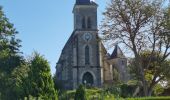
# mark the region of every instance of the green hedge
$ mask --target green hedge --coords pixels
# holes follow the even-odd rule
[[[142,98],[129,98],[126,100],[170,100],[170,97],[144,97]]]

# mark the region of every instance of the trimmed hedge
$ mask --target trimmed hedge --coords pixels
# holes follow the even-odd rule
[[[129,98],[126,100],[170,100],[170,97],[144,97],[142,98]]]

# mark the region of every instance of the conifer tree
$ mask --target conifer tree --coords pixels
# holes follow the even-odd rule
[[[48,62],[44,57],[39,54],[35,52],[33,57],[30,62],[30,70],[28,80],[29,85],[28,86],[30,89],[29,94],[33,96],[34,97],[40,97],[45,100],[56,100],[57,98],[57,94],[54,88],[54,84],[50,71],[50,67]]]
[[[24,64],[24,60],[19,49],[21,46],[20,44],[21,40],[17,39],[16,36],[18,32],[15,29],[12,23],[9,22],[8,18],[7,18],[2,10],[2,7],[0,7],[0,96],[1,94],[0,99],[3,100],[8,100],[17,99],[21,96],[22,92],[20,91],[22,87],[22,85],[19,85],[21,83],[22,84],[22,78],[24,77],[18,77],[19,74],[15,71],[19,71],[19,72],[24,69],[24,67],[20,67]],[[25,76],[25,73],[21,73],[24,74],[21,76]]]

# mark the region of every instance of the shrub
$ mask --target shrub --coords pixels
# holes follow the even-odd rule
[[[136,87],[135,85],[121,84],[120,87],[121,91],[120,96],[124,98],[131,97],[132,97]]]
[[[111,87],[110,87],[105,90],[104,91],[105,94],[112,93],[110,94],[117,96],[115,97],[119,97],[121,93],[121,90],[119,86],[113,86]]]
[[[24,98],[24,100],[44,100],[40,97],[34,97],[30,95],[29,96]]]
[[[161,86],[161,84],[156,84],[153,90],[154,92],[154,96],[158,96],[162,94],[164,92],[164,88],[165,87]]]
[[[142,98],[129,98],[126,100],[170,100],[170,97],[144,97]]]
[[[86,96],[86,92],[84,86],[82,85],[80,85],[76,91],[75,98],[74,100],[87,100]]]

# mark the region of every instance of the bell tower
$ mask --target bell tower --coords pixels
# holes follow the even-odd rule
[[[75,88],[80,84],[99,87],[101,86],[103,82],[102,69],[100,62],[100,45],[98,36],[97,21],[97,9],[98,5],[94,2],[89,0],[76,0],[76,2],[73,9],[74,19],[74,31],[75,43],[77,43],[73,48],[73,54],[74,58],[73,63],[74,63],[73,76],[74,83],[73,87]]]
[[[97,30],[97,9],[98,5],[96,3],[89,0],[76,0],[76,1],[75,5],[73,9],[74,19],[74,30]]]

